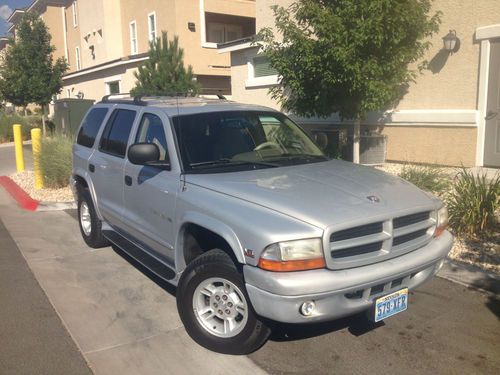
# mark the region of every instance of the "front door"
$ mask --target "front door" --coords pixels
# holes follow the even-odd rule
[[[500,167],[500,40],[491,40],[490,69],[488,80],[487,112],[485,120],[485,132],[484,165],[491,167]]]
[[[129,180],[124,189],[124,209],[123,217],[126,232],[141,244],[146,245],[148,250],[154,251],[155,255],[168,263],[174,264],[174,237],[173,233],[176,196],[180,188],[180,173],[147,166],[134,165],[127,161],[125,165],[125,175]],[[169,156],[169,148],[166,135],[166,127],[159,114],[145,111],[142,115],[135,137],[135,143],[153,143],[157,145],[160,151],[160,160],[165,161],[171,160]]]

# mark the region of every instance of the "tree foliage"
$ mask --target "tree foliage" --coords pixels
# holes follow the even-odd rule
[[[425,62],[420,62],[413,70],[409,68],[410,64],[419,62],[430,45],[429,37],[439,29],[441,12],[431,13],[431,0],[298,0],[289,7],[273,6],[277,35],[269,28],[262,29],[259,33],[263,51],[269,57],[271,65],[278,71],[281,78],[280,84],[270,89],[272,97],[280,102],[283,108],[304,116],[328,116],[336,112],[343,118],[364,118],[368,111],[385,109],[401,97],[404,86],[409,84],[425,66]]]
[[[164,30],[161,36],[150,42],[149,59],[134,74],[137,79],[136,85],[131,91],[131,95],[149,95],[153,96],[182,94],[190,96],[194,96],[199,92],[200,88],[199,84],[195,81],[193,71],[190,65],[185,69],[183,61],[184,51],[179,46],[178,36],[175,36],[173,40],[169,41],[166,33]]]
[[[16,105],[25,106],[30,103],[35,103],[43,106],[48,104],[54,95],[60,92],[62,87],[62,76],[67,69],[67,64],[64,58],[58,58],[54,64],[53,54],[55,47],[51,44],[51,37],[46,25],[36,14],[28,12],[23,17],[16,31],[16,39],[11,39],[7,48],[3,65],[0,69],[0,91],[2,98]]]

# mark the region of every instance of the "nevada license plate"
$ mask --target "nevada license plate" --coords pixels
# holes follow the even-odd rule
[[[378,322],[384,319],[406,310],[408,305],[408,288],[403,289],[377,299],[375,305],[375,322]]]

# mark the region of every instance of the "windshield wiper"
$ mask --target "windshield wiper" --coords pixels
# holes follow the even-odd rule
[[[276,159],[281,158],[285,158],[289,160],[296,159],[314,159],[329,160],[328,156],[323,155],[303,154],[284,153],[279,155]]]
[[[279,165],[272,163],[257,161],[237,160],[233,160],[225,158],[222,158],[217,160],[207,161],[189,164],[189,166],[193,168],[206,167],[211,167],[225,165],[237,166],[238,165],[253,165],[269,167],[278,167]]]

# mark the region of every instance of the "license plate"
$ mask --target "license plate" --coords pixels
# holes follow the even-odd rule
[[[375,322],[378,322],[384,319],[406,310],[408,305],[408,288],[403,289],[377,299],[375,305]]]

